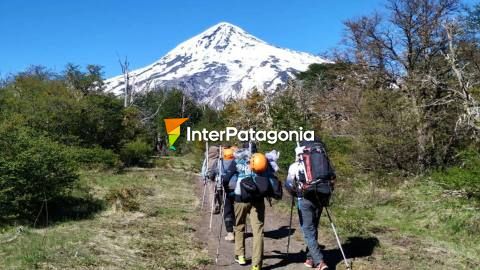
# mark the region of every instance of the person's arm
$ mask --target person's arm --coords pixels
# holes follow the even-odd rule
[[[294,163],[295,164],[291,164],[288,171],[287,177],[285,181],[285,187],[292,195],[296,196],[297,190],[296,183],[298,171],[298,166]]]

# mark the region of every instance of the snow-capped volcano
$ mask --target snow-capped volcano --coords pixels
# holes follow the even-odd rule
[[[294,76],[297,72],[306,70],[310,64],[329,62],[324,59],[310,54],[277,47],[271,45],[251,35],[242,29],[225,21],[209,28],[198,35],[180,44],[159,60],[148,66],[130,72],[130,84],[135,84],[135,89],[154,89],[162,87],[182,89],[198,101],[217,105],[229,98],[245,97],[248,92],[255,88],[264,91],[272,91]],[[124,78],[121,74],[106,81],[106,89],[122,95],[124,86]]]

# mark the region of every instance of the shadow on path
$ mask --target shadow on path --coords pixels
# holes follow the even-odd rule
[[[374,237],[351,237],[342,245],[347,259],[371,256],[374,250],[379,244],[379,240]],[[274,269],[280,269],[294,263],[302,263],[305,261],[306,255],[303,251],[296,253],[290,253],[287,259],[287,254],[278,250],[274,250],[275,255],[268,255],[263,258],[267,259],[269,258],[280,259],[280,261],[273,265],[269,265],[264,267],[265,270]],[[343,258],[340,249],[323,250],[324,258],[328,265],[330,270],[334,270],[339,263],[343,263]]]
[[[349,237],[342,245],[344,251],[347,259],[363,257],[367,257],[373,254],[374,249],[379,245],[379,240],[374,237]],[[343,263],[343,258],[340,249],[336,248],[338,249],[324,250],[323,252],[325,260],[328,264],[330,270],[334,270],[339,263]]]
[[[280,269],[289,265],[289,264],[296,263],[303,263],[305,260],[305,256],[306,256],[305,252],[301,251],[296,253],[289,253],[288,258],[286,253],[277,250],[273,250],[275,251],[271,251],[276,254],[274,255],[267,255],[263,257],[266,259],[281,259],[277,263],[263,267],[262,269],[268,270],[273,269]]]
[[[264,237],[267,238],[276,239],[280,239],[285,238],[289,236],[289,234],[292,235],[295,233],[295,228],[291,228],[291,230],[290,231],[288,226],[281,226],[281,227],[275,230],[268,231],[264,232]]]

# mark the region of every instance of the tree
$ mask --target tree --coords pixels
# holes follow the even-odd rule
[[[347,62],[343,59],[337,59],[336,63],[318,64],[312,64],[307,71],[299,73],[297,78],[301,80],[303,85],[294,87],[294,93],[304,95],[298,98],[306,103],[299,102],[299,106],[302,108],[305,122],[315,122],[314,127],[319,130],[329,130],[336,134],[348,135],[353,132],[350,128],[355,121],[355,117],[359,111],[359,105],[362,95],[362,78],[357,76],[358,72],[358,68],[354,64]],[[304,110],[307,106],[307,111]]]
[[[462,103],[456,99],[452,99],[453,90],[459,87],[453,85],[453,70],[448,58],[449,36],[445,26],[459,15],[460,4],[458,0],[392,0],[388,2],[386,17],[379,14],[345,22],[349,33],[348,38],[352,47],[351,58],[363,69],[370,86],[385,91],[395,90],[403,94],[410,105],[407,109],[412,112],[415,129],[415,137],[417,149],[417,165],[421,172],[429,167],[443,164],[451,154],[455,145],[459,139],[455,129],[457,120],[462,113]]]
[[[239,99],[227,101],[222,111],[222,115],[226,120],[226,125],[236,127],[242,129],[250,129],[248,128],[258,129],[267,128],[272,124],[268,114],[269,109],[268,106],[268,102],[266,95],[254,88],[244,99]]]
[[[82,72],[79,66],[69,63],[65,68],[64,75],[65,81],[71,89],[75,89],[81,91],[85,95],[103,90],[103,74],[102,67],[97,65],[86,65],[87,72]]]

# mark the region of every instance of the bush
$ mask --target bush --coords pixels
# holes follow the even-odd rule
[[[431,175],[432,179],[442,184],[443,187],[447,189],[459,190],[463,190],[468,193],[469,196],[472,196],[480,199],[480,153],[476,151],[463,151],[459,156],[461,162],[460,166],[452,167],[442,171],[435,172]]]
[[[78,178],[75,164],[69,157],[64,146],[56,143],[45,137],[34,134],[27,129],[0,126],[0,148],[3,152],[0,156],[0,217],[19,217],[29,219],[34,219],[36,213],[38,213],[44,201],[53,199],[64,195]]]
[[[355,124],[360,136],[357,141],[358,153],[354,159],[358,160],[366,171],[373,171],[388,172],[395,171],[418,172],[417,156],[418,157],[417,141],[415,137],[415,122],[408,103],[400,93],[395,91],[365,91],[358,122]]]
[[[152,148],[150,145],[139,139],[131,142],[126,143],[122,148],[120,153],[120,157],[125,166],[143,166],[147,165],[151,154],[152,154]]]
[[[139,210],[139,204],[138,200],[139,190],[134,188],[122,188],[118,189],[113,189],[109,190],[109,191],[105,197],[106,201],[109,202],[116,211],[135,211]]]
[[[355,151],[353,139],[348,137],[334,137],[326,135],[322,135],[321,138],[325,144],[327,150],[331,161],[336,171],[337,177],[352,177],[356,174],[357,170],[354,163],[356,163],[354,156]]]
[[[69,154],[71,159],[76,162],[80,165],[87,168],[112,168],[119,167],[121,163],[118,155],[111,150],[98,147],[92,148],[70,147],[69,150]]]

